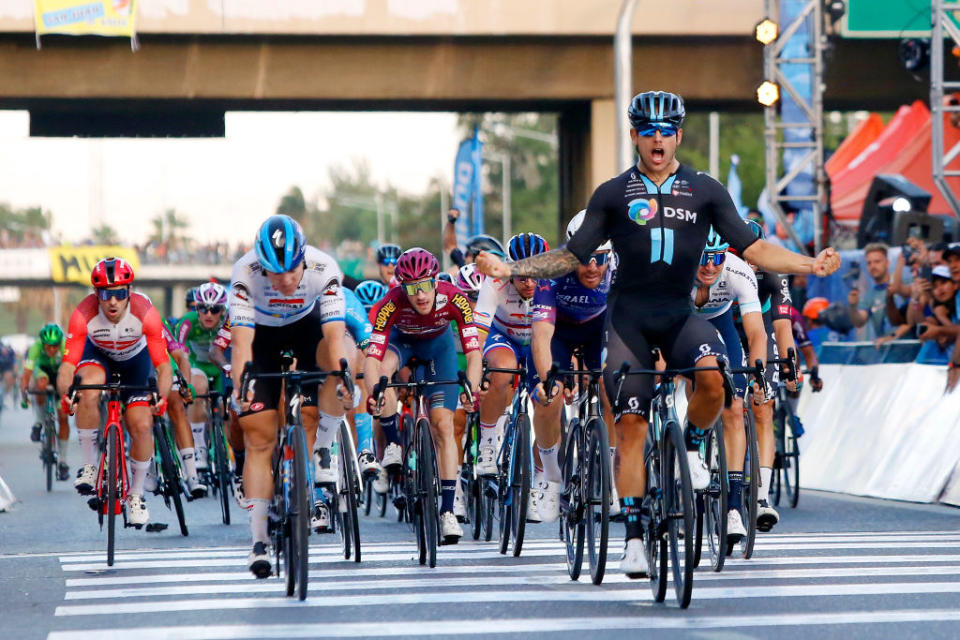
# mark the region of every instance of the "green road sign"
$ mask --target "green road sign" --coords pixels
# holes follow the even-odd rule
[[[841,21],[841,32],[844,37],[855,38],[884,38],[929,37],[931,32],[931,0],[847,0],[847,10]],[[960,26],[960,11],[955,11],[953,20]]]

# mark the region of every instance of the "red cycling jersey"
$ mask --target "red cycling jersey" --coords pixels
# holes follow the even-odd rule
[[[131,291],[127,309],[117,323],[110,322],[101,312],[96,294],[90,294],[80,303],[71,316],[66,341],[66,353],[63,360],[77,366],[81,358],[87,338],[110,358],[119,361],[129,360],[146,348],[155,367],[167,361],[167,344],[160,315],[147,296]]]
[[[372,307],[369,315],[373,328],[367,355],[382,361],[388,344],[391,328],[395,328],[409,339],[415,340],[424,340],[436,337],[446,331],[452,320],[457,323],[459,337],[464,353],[468,353],[479,350],[477,330],[473,323],[473,313],[469,299],[459,288],[452,284],[438,280],[434,310],[423,316],[414,309],[402,287],[398,286],[389,290],[382,300]]]

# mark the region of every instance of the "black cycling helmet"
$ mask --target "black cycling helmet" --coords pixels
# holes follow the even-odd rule
[[[505,257],[505,253],[502,244],[490,235],[484,234],[479,234],[472,237],[467,241],[465,255],[468,256],[477,256],[482,250],[496,255],[501,258]]]
[[[402,252],[401,246],[394,244],[385,244],[380,246],[377,250],[376,260],[378,264],[382,265],[387,263],[395,265]]]
[[[197,287],[192,287],[185,292],[185,306],[187,307],[188,311],[196,302]]]
[[[668,122],[679,128],[685,117],[685,107],[681,97],[673,93],[661,91],[648,91],[635,95],[628,108],[628,117],[631,127],[638,130],[651,122]]]

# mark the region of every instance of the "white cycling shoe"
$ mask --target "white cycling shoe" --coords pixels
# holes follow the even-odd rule
[[[757,521],[757,530],[763,532],[769,532],[779,521],[779,514],[769,503],[766,498],[758,500]]]
[[[333,456],[328,448],[320,448],[315,451],[314,458],[314,481],[315,485],[328,484],[336,484],[339,470],[338,456]]]
[[[539,507],[538,500],[540,492],[540,486],[532,486],[528,494],[528,501],[526,517],[526,523],[538,523],[542,521],[539,513]]]
[[[539,492],[536,503],[538,514],[541,522],[555,523],[559,517],[559,503],[560,483],[556,482],[545,482],[540,484],[538,488]]]
[[[441,535],[443,539],[443,544],[447,545],[452,544],[456,544],[463,535],[463,530],[457,520],[456,516],[451,512],[445,512],[440,514],[441,528]]]
[[[386,446],[380,465],[384,468],[398,470],[402,465],[402,448],[397,443],[391,443]]]
[[[747,534],[740,512],[736,509],[730,509],[727,515],[727,534],[728,544],[738,544]]]
[[[383,467],[379,467],[379,469],[376,478],[373,483],[373,488],[376,493],[381,494],[386,494],[389,490],[389,480],[387,472]]]
[[[686,451],[690,473],[691,482],[693,490],[702,490],[708,488],[710,481],[710,473],[705,462],[701,456],[699,450]]]
[[[332,531],[330,524],[329,506],[320,499],[314,505],[311,521],[311,529],[318,534],[328,533]]]
[[[619,497],[616,486],[616,482],[615,481],[611,483],[610,491],[609,516],[614,517],[621,515],[621,508],[619,504]]]
[[[381,467],[379,463],[371,452],[367,451],[363,451],[358,455],[358,460],[361,476],[365,478],[377,475]]]
[[[499,472],[497,464],[497,449],[495,445],[491,443],[480,444],[478,456],[476,463],[476,472],[478,476],[496,476]]]
[[[94,465],[86,464],[81,467],[78,471],[74,486],[78,493],[82,495],[90,495],[94,492],[94,488],[97,478],[97,469]]]
[[[620,562],[620,568],[628,578],[637,579],[648,577],[649,571],[644,544],[641,538],[626,539],[623,555]]]
[[[265,543],[261,542],[255,542],[248,558],[248,567],[257,579],[264,579],[270,576],[272,571],[269,549]]]
[[[198,479],[196,478],[188,478],[186,483],[191,499],[198,499],[206,497],[208,490],[207,486]]]
[[[137,494],[129,494],[127,501],[127,523],[138,528],[149,523],[149,511],[142,496]]]
[[[453,506],[453,512],[458,522],[462,523],[467,521],[467,516],[463,493],[462,483],[458,480],[457,483]]]

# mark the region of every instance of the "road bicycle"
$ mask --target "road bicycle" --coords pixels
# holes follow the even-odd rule
[[[231,525],[230,503],[233,492],[232,476],[233,472],[229,446],[226,435],[225,418],[229,415],[228,402],[231,392],[228,384],[222,392],[213,388],[207,393],[194,396],[197,400],[208,399],[208,420],[206,425],[208,449],[208,468],[202,472],[203,481],[218,498],[223,525]],[[228,377],[224,376],[225,385]]]
[[[467,411],[466,416],[466,438],[464,448],[464,456],[460,480],[466,502],[466,509],[473,539],[478,541],[482,536],[486,542],[492,540],[494,513],[496,506],[496,491],[488,491],[485,479],[476,473],[476,466],[479,455],[480,431],[479,411]]]
[[[309,575],[308,538],[310,533],[311,505],[310,498],[314,484],[312,459],[307,448],[301,413],[304,386],[321,384],[330,376],[339,376],[352,394],[352,386],[346,360],[340,359],[340,371],[302,371],[293,369],[294,357],[292,352],[284,351],[280,356],[281,372],[253,372],[253,362],[246,362],[241,377],[241,398],[246,398],[252,380],[280,380],[283,384],[283,394],[285,398],[284,419],[273,454],[273,470],[274,488],[268,524],[276,555],[277,576],[285,575],[286,596],[292,596],[295,591],[302,602],[307,596]]]
[[[57,412],[57,403],[55,391],[49,384],[46,390],[28,390],[27,394],[34,396],[37,402],[44,402],[40,412],[40,440],[41,444],[40,459],[42,463],[45,480],[46,491],[51,493],[53,484],[54,472],[58,472],[59,456]]]

